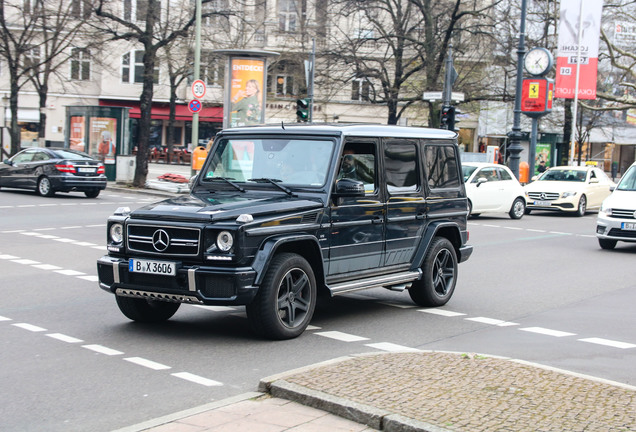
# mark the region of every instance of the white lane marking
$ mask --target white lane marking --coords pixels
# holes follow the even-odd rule
[[[526,229],[526,231],[533,232],[544,233],[548,232],[546,230],[536,229]]]
[[[502,226],[497,225],[485,224],[482,225],[486,227],[500,228]]]
[[[63,230],[68,229],[72,229],[83,228],[80,226],[68,226],[64,227],[59,228]]]
[[[420,352],[419,349],[403,346],[387,342],[380,342],[382,343],[364,344],[366,346],[380,350],[390,352]]]
[[[123,359],[135,364],[155,370],[162,370],[171,369],[171,367],[160,363],[155,362],[139,357],[131,357],[127,358]]]
[[[28,259],[16,259],[11,261],[19,264],[28,265],[41,264],[37,261],[36,261]]]
[[[40,207],[49,207],[56,206],[59,204],[53,203],[49,203],[47,204],[39,204]]]
[[[93,275],[90,275],[86,276],[78,276],[79,279],[88,280],[86,281],[93,282],[98,282],[99,280],[98,276]]]
[[[174,373],[170,375],[195,383],[203,385],[209,387],[216,386],[220,386],[224,385],[220,382],[205,378],[186,372],[182,372],[178,373]]]
[[[553,231],[549,231],[550,234],[568,235],[572,235],[572,233],[562,232]]]
[[[64,243],[68,243],[75,242],[76,240],[65,238],[57,238],[53,240]]]
[[[475,317],[473,318],[465,318],[465,320],[467,320],[481,323],[490,325],[505,326],[510,326],[519,325],[516,323],[509,322],[502,320],[484,317]]]
[[[345,342],[355,342],[360,341],[369,340],[369,338],[362,337],[341,332],[337,331],[329,331],[325,332],[318,332],[313,334]]]
[[[80,246],[97,246],[96,244],[88,242],[76,242],[73,244]]]
[[[33,265],[33,267],[44,270],[58,270],[63,268],[54,265],[46,264],[40,264],[38,265]]]
[[[86,225],[87,228],[98,227],[105,227],[105,224],[96,224],[92,225]]]
[[[573,336],[577,334],[573,333],[565,332],[562,331],[554,330],[538,327],[529,327],[527,328],[520,328],[519,330],[551,336],[560,337]]]
[[[503,228],[511,230],[524,230],[523,228],[517,227],[503,227]]]
[[[23,232],[19,234],[21,234],[27,236],[38,236],[42,235],[36,232]]]
[[[12,319],[7,317],[1,316],[0,317],[0,321],[11,321]]]
[[[15,206],[18,208],[27,208],[36,207],[36,205],[32,204],[29,204],[25,205],[19,205]]]
[[[90,344],[88,345],[83,345],[82,347],[95,352],[110,356],[121,355],[125,354],[124,353],[120,351],[116,350],[96,344]]]
[[[39,228],[33,230],[35,231],[51,231],[56,229],[52,227],[50,228]]]
[[[431,308],[433,309],[419,309],[418,312],[423,312],[431,314],[449,317],[463,316],[467,314],[440,309]]]
[[[596,238],[596,235],[581,234],[577,234],[577,236],[591,238]]]
[[[636,348],[636,345],[624,342],[616,341],[600,338],[585,338],[583,339],[579,339],[579,341],[596,344],[612,347],[624,349]]]
[[[107,250],[106,246],[95,246],[91,248],[96,249],[100,250],[105,251]]]
[[[308,325],[306,328],[306,330],[310,331],[319,330],[323,328],[321,327],[312,325]]]
[[[71,343],[79,343],[83,342],[83,340],[69,336],[59,333],[52,333],[50,334],[45,335],[47,336],[64,342]]]
[[[69,276],[76,276],[85,275],[85,273],[73,270],[67,269],[65,270],[57,270],[54,272],[61,274]]]
[[[45,239],[55,239],[59,238],[58,236],[50,235],[41,235],[40,238]]]
[[[13,259],[19,259],[19,257],[11,255],[5,254],[1,255],[0,254],[0,259],[10,260]]]
[[[26,323],[17,323],[12,325],[32,332],[41,332],[46,331],[46,329],[38,326],[33,325]]]

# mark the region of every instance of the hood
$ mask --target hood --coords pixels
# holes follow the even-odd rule
[[[614,190],[611,195],[606,198],[603,203],[603,206],[607,208],[611,208],[629,210],[636,210],[636,191],[628,191]]]
[[[222,220],[232,220],[243,214],[250,214],[255,217],[264,215],[289,212],[296,212],[324,207],[320,201],[283,195],[263,196],[263,194],[205,193],[188,195],[168,199],[139,208],[131,213],[131,217],[142,219],[184,220],[208,222]]]
[[[583,182],[561,181],[535,181],[528,184],[524,187],[526,191],[531,192],[549,192],[560,193],[568,191],[578,191],[583,189],[587,184]]]

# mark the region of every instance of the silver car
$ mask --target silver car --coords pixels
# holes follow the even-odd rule
[[[631,242],[636,242],[636,161],[624,174],[616,188],[610,196],[604,200],[598,214],[596,232],[600,247],[604,249],[613,249],[616,245],[618,241]]]

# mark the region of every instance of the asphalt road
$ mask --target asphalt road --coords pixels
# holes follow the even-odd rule
[[[81,194],[63,194],[45,199],[28,192],[0,190],[0,366],[0,404],[3,408],[0,430],[27,431],[112,430],[256,389],[260,377],[354,353],[411,349],[443,350],[508,356],[636,385],[636,314],[636,282],[633,265],[636,245],[620,244],[614,252],[599,249],[594,233],[596,214],[590,213],[582,218],[535,212],[516,222],[504,216],[474,218],[470,222],[470,243],[476,247],[470,260],[460,265],[459,281],[453,299],[443,309],[427,310],[414,306],[407,294],[379,289],[341,297],[320,304],[309,331],[296,340],[276,342],[257,339],[249,332],[243,308],[206,308],[183,305],[172,320],[160,325],[141,325],[128,321],[118,310],[113,296],[97,288],[95,260],[105,252],[105,220],[118,206],[136,207],[157,197],[105,191],[96,199],[87,199]]]

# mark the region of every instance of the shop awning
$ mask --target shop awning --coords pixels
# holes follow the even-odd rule
[[[129,114],[129,118],[140,118],[141,114],[140,107],[140,103],[136,101],[108,100],[100,100],[100,106],[130,107]],[[208,122],[214,122],[223,123],[223,107],[204,107],[199,114],[199,121]],[[161,103],[156,103],[152,105],[151,114],[151,119],[164,120],[168,120],[170,112],[169,104]],[[186,121],[192,121],[192,114],[186,105],[180,104],[176,104],[175,120]]]

